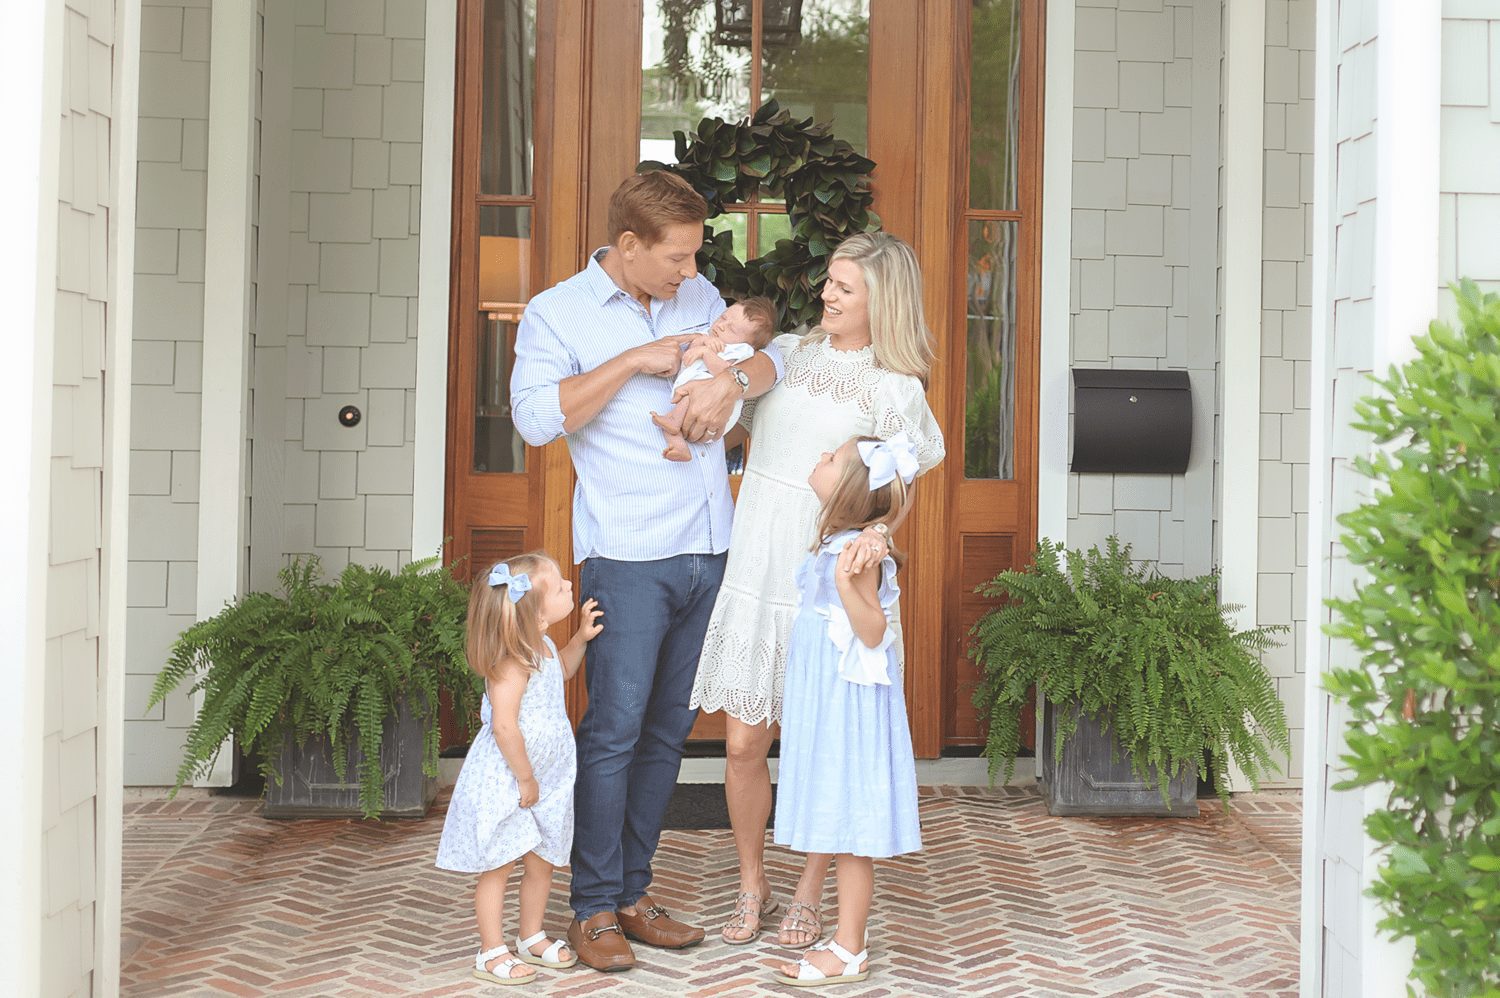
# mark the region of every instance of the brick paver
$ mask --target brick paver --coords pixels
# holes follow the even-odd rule
[[[1207,802],[1200,818],[1175,820],[1051,818],[1032,789],[924,788],[921,805],[925,852],[877,864],[877,902],[870,929],[873,976],[867,984],[830,989],[839,996],[922,995],[1117,996],[1294,995],[1297,979],[1300,794],[1279,791],[1237,796],[1230,814]],[[211,994],[317,996],[511,994],[468,977],[477,940],[472,925],[470,877],[439,872],[432,865],[446,798],[422,821],[371,823],[333,820],[269,821],[257,816],[257,802],[187,790],[175,800],[136,797],[125,805],[123,989],[127,995]],[[639,968],[627,973],[546,972],[524,993],[556,995],[794,995],[768,980],[768,967],[786,954],[769,935],[751,946],[724,946],[713,931],[729,913],[735,890],[733,843],[728,830],[665,832],[652,895],[678,915],[711,927],[708,943],[675,954],[638,947]],[[774,847],[767,858],[773,883],[783,899],[795,878],[798,857]],[[567,921],[565,872],[559,874],[547,921],[548,932],[561,934]]]

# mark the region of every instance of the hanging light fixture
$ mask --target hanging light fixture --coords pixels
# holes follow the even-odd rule
[[[796,44],[801,37],[802,0],[763,0],[763,46],[769,48]],[[752,44],[753,20],[753,0],[715,0],[716,18],[715,44],[727,47],[750,48]]]

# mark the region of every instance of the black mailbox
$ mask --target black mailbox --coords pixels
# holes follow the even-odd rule
[[[1072,472],[1143,473],[1173,474],[1186,472],[1190,455],[1192,431],[1192,406],[1189,376],[1186,371],[1072,369],[1075,394]]]

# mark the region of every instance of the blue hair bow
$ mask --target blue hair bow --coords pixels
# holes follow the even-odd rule
[[[488,585],[494,589],[503,586],[508,587],[508,597],[513,604],[517,603],[532,587],[529,577],[525,572],[511,575],[507,563],[500,563],[494,567],[488,577]]]

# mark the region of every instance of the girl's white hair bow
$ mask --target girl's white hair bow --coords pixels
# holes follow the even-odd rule
[[[875,490],[892,481],[899,475],[903,482],[908,485],[912,483],[919,469],[919,464],[912,444],[906,433],[902,431],[883,441],[861,441],[856,445],[861,459],[869,469],[870,490]]]
[[[488,577],[488,585],[493,588],[506,587],[509,600],[515,605],[532,587],[528,574],[522,573],[511,575],[507,563],[499,563],[492,570]]]

